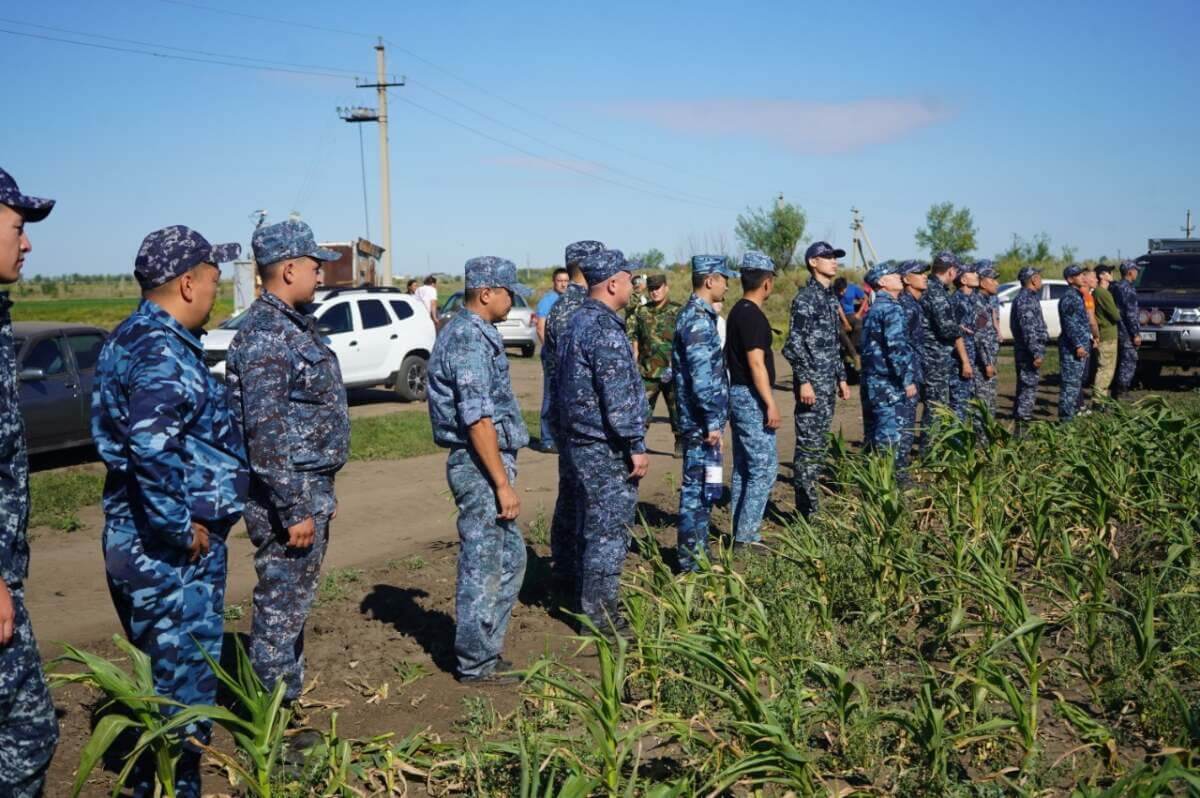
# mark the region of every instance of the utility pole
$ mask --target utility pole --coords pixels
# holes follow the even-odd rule
[[[1185,225],[1182,229],[1187,239],[1191,239],[1191,234],[1194,228],[1191,222],[1191,211],[1189,208],[1186,213],[1186,220]]]
[[[383,245],[382,272],[380,279],[383,285],[391,287],[393,273],[390,200],[390,178],[387,91],[391,87],[401,87],[406,84],[403,77],[398,81],[388,81],[385,71],[385,48],[381,36],[375,46],[377,74],[376,83],[356,83],[356,88],[373,88],[377,90],[377,109],[362,107],[338,108],[339,116],[348,123],[377,122],[379,129],[380,195]]]
[[[852,220],[851,229],[853,233],[851,253],[851,270],[858,269],[858,263],[861,259],[863,269],[868,269],[878,260],[878,256],[866,231],[860,210],[852,207]],[[866,256],[868,250],[871,257]],[[865,241],[866,249],[862,246]]]

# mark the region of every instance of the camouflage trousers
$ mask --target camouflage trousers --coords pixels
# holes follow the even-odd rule
[[[559,447],[558,466],[558,490],[550,530],[550,542],[553,574],[557,579],[574,584],[578,576],[579,538],[578,498],[580,494],[579,481],[570,459],[571,446],[564,439]]]
[[[678,435],[679,422],[673,382],[663,382],[659,380],[643,378],[649,410],[647,414],[647,428],[650,424],[658,398],[661,394],[667,409],[671,430]]]
[[[447,463],[447,480],[458,510],[457,527],[460,541],[455,598],[456,613],[455,649],[460,677],[487,675],[496,669],[526,567],[526,552],[523,538],[515,520],[498,520],[494,488],[481,464],[469,448],[451,450]],[[510,483],[516,485],[516,452],[502,452],[502,458]]]
[[[1093,398],[1110,395],[1115,378],[1118,355],[1118,344],[1117,339],[1106,341],[1101,341],[1097,349],[1093,349],[1093,357],[1098,358],[1098,362],[1096,366]]]
[[[744,385],[731,385],[730,390],[730,402],[733,455],[731,482],[732,527],[735,541],[741,543],[761,541],[760,529],[769,497],[777,476],[778,460],[775,430],[765,428],[765,410],[753,389]]]
[[[805,518],[813,515],[819,509],[819,477],[826,461],[837,390],[836,383],[813,383],[816,400],[813,405],[806,405],[797,400],[794,413],[795,435],[795,451],[793,461],[793,484],[797,509]]]
[[[280,679],[285,683],[285,700],[292,701],[298,699],[304,687],[304,631],[319,584],[321,566],[328,547],[331,517],[336,508],[333,476],[306,472],[303,476],[306,496],[317,529],[312,545],[304,549],[288,546],[288,531],[264,497],[259,498],[259,486],[253,487],[245,509],[245,517],[248,534],[255,548],[254,563],[258,580],[253,593],[253,608],[249,654],[256,673],[270,691]]]
[[[1112,386],[1113,397],[1116,397],[1128,391],[1132,385],[1136,371],[1138,359],[1138,350],[1133,344],[1132,340],[1122,329],[1118,327],[1117,365]]]
[[[194,564],[188,561],[188,551],[143,537],[132,519],[107,519],[103,535],[103,548],[109,589],[120,621],[129,640],[150,658],[156,693],[184,704],[215,704],[217,679],[201,653],[202,649],[219,662],[221,654],[227,563],[226,536],[230,525],[209,525],[210,552]],[[182,798],[197,798],[201,793],[200,752],[188,744],[176,768],[176,794]],[[134,795],[150,794],[153,787],[153,764],[145,759],[134,772]],[[211,722],[199,721],[185,727],[185,733],[205,742],[210,738]],[[175,714],[176,708],[164,707],[165,714]]]
[[[1016,395],[1014,403],[1014,419],[1018,422],[1032,421],[1040,378],[1039,369],[1034,363],[1034,358],[1031,353],[1018,347],[1014,352],[1017,376],[1016,381]]]
[[[41,660],[24,600],[24,592],[20,585],[8,586],[15,612],[13,637],[8,644],[0,647],[0,795],[16,798],[32,798],[41,795],[46,772],[58,741],[59,731],[55,711],[43,672]]]
[[[1060,347],[1059,353],[1060,357],[1061,377],[1060,393],[1058,409],[1058,416],[1060,420],[1070,420],[1075,416],[1081,405],[1083,394],[1083,384],[1088,368],[1090,356],[1078,360],[1073,351],[1069,351]]]
[[[951,397],[951,383],[960,380],[959,372],[956,367],[957,361],[952,351],[938,350],[934,351],[922,350],[922,368],[923,380],[921,398],[924,410],[921,419],[921,434],[920,449],[925,452],[931,438],[936,436],[940,422],[936,411],[938,407],[946,408],[950,407]]]
[[[688,437],[684,442],[677,539],[677,555],[680,568],[685,571],[695,571],[698,566],[696,561],[703,554],[706,558],[709,553],[708,542],[711,506],[704,498],[705,448],[698,437]]]
[[[903,471],[907,463],[912,441],[916,406],[915,401],[903,396],[897,400],[888,401],[883,392],[865,381],[860,390],[864,422],[864,443],[866,450],[871,452],[889,450],[892,454],[897,474]]]
[[[917,410],[920,399],[919,395],[911,398],[905,397],[902,411],[904,415],[904,424],[901,431],[897,455],[897,467],[902,472],[906,472],[911,460],[917,427]]]
[[[998,384],[998,378],[995,374],[992,378],[986,377],[984,369],[980,367],[975,369],[974,376],[974,391],[975,397],[981,400],[987,407],[990,413],[995,416],[997,408]]]
[[[980,369],[974,365],[972,378],[966,379],[962,378],[961,371],[952,372],[949,384],[950,400],[950,406],[955,415],[961,420],[966,419],[970,408],[970,402],[975,396],[975,380],[974,373],[979,373]],[[974,363],[975,357],[975,350],[973,344],[967,347],[967,352],[970,362]]]
[[[629,480],[629,464],[624,454],[611,448],[607,443],[570,443],[570,457],[579,477],[580,505],[579,509],[578,588],[579,607],[592,623],[601,629],[622,624],[619,597],[619,583],[624,563],[630,547],[631,529],[635,519],[639,483]]]
[[[543,447],[549,447],[556,446],[556,442],[552,424],[550,420],[552,393],[551,386],[552,374],[543,362],[543,384],[542,401],[540,413],[540,442]]]

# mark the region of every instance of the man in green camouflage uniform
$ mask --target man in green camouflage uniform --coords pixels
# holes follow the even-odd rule
[[[681,308],[680,304],[670,300],[666,274],[653,274],[646,279],[651,301],[636,308],[629,315],[626,322],[627,331],[645,388],[650,411],[647,417],[647,427],[650,422],[657,399],[661,394],[667,407],[671,428],[675,438],[675,457],[681,456],[682,448],[679,433],[677,409],[672,383],[671,350],[677,314]]]

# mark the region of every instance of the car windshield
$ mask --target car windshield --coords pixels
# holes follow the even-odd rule
[[[1004,283],[999,286],[997,292],[998,301],[1003,302],[1013,301],[1020,287],[1020,283]]]
[[[1200,260],[1188,262],[1173,261],[1168,259],[1156,259],[1138,264],[1140,270],[1137,286],[1139,291],[1200,293]]]

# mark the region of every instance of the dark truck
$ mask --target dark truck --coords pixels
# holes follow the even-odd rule
[[[1166,366],[1190,369],[1200,366],[1200,239],[1149,239],[1147,254],[1135,259],[1139,269],[1137,285],[1142,344],[1139,353],[1138,378],[1143,384],[1155,380]]]

